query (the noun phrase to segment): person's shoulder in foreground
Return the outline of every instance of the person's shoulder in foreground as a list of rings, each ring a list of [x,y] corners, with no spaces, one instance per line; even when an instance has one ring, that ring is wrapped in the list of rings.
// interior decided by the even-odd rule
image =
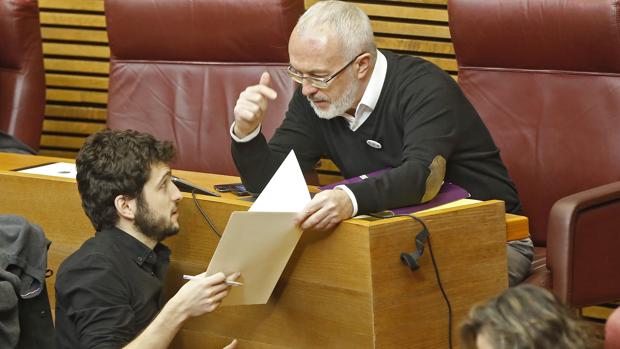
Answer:
[[[553,349],[557,348],[570,349],[589,349],[602,348],[602,341],[596,336],[592,325],[579,317],[573,312],[559,302],[555,296],[548,290],[532,285],[527,284],[510,288],[483,304],[474,307],[463,323],[461,329],[461,344],[467,349]]]

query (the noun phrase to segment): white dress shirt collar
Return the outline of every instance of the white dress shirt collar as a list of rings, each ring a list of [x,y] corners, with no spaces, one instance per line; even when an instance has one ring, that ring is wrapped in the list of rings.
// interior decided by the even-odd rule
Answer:
[[[377,50],[377,57],[374,69],[368,84],[360,101],[356,108],[355,116],[346,113],[339,116],[344,117],[347,121],[351,130],[356,131],[368,118],[374,109],[379,98],[385,80],[387,68],[387,61],[385,57],[381,52]]]

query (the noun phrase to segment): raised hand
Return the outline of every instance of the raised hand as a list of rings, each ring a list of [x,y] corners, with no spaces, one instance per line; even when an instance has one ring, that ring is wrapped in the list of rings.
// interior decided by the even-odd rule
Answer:
[[[267,109],[269,100],[273,100],[277,98],[277,92],[271,88],[271,78],[268,72],[263,72],[260,78],[259,84],[248,87],[241,93],[237,101],[234,109],[235,125],[233,131],[238,138],[243,138],[254,131],[261,124]]]

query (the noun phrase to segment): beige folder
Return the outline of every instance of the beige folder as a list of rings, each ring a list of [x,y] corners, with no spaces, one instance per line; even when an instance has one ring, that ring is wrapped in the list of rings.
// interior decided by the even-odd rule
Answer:
[[[243,282],[243,286],[231,286],[229,295],[223,299],[222,305],[261,304],[266,304],[294,249],[302,233],[299,227],[293,223],[296,212],[233,212],[207,270],[207,276],[221,271],[227,274],[239,271],[241,275],[237,281]]]

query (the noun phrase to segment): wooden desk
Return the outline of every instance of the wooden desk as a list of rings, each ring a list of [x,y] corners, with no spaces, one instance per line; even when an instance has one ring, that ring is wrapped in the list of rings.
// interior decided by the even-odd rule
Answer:
[[[413,273],[400,262],[399,253],[414,250],[414,236],[421,229],[419,224],[405,217],[379,221],[347,220],[330,233],[305,232],[267,305],[223,307],[214,312],[187,322],[174,340],[173,348],[221,347],[232,338],[240,339],[240,348],[446,348],[448,319],[446,306],[437,286],[428,248],[420,261],[421,269]],[[458,343],[458,324],[474,303],[483,301],[507,288],[506,225],[503,201],[488,201],[470,205],[418,214],[426,221],[429,228],[434,252],[444,286],[453,307],[453,340]],[[41,163],[68,160],[40,157],[0,154],[0,213],[21,215],[41,226],[52,243],[49,254],[49,267],[56,271],[61,261],[93,234],[93,228],[83,212],[74,180],[17,173],[4,170]],[[204,271],[219,241],[196,209],[190,195],[185,194],[179,205],[181,233],[165,242],[173,251],[166,292],[170,296],[181,286],[181,274],[194,274]],[[223,230],[231,211],[248,209],[251,203],[232,197],[217,198],[199,195],[199,202],[210,216],[219,230]],[[231,182],[234,177],[174,171],[179,176],[202,185]],[[52,307],[54,303],[53,276],[48,281]]]

